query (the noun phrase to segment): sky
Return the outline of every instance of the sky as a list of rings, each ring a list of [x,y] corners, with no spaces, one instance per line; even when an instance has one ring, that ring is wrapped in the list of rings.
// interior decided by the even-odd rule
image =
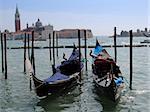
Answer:
[[[19,9],[21,21],[21,29],[26,28],[26,26],[27,22],[30,26],[37,21],[38,17],[40,19],[43,25],[47,25],[49,24],[53,25],[55,30],[58,30],[72,28],[70,29],[76,28],[80,28],[91,29],[94,35],[112,35],[114,27],[117,27],[117,33],[120,33],[121,30],[127,30],[127,31],[131,30],[135,31],[138,29],[142,29],[142,30],[146,27],[150,28],[150,0],[0,0],[0,30],[4,32],[4,29],[8,29],[10,31],[14,31],[15,29],[14,18],[16,7],[16,3]]]

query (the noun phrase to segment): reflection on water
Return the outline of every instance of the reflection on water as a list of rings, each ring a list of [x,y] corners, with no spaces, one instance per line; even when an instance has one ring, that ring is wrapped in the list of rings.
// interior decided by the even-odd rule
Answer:
[[[3,98],[0,97],[0,99],[2,103],[1,104],[1,108],[6,109],[7,109],[7,106],[9,106],[13,104],[12,98],[11,95],[11,90],[10,92],[11,84],[10,86],[9,81],[1,80],[2,81],[1,90],[0,91],[1,95]]]
[[[40,100],[37,104],[37,106],[39,106],[43,107],[45,111],[49,111],[53,112],[53,111],[57,112],[61,112],[59,111],[64,110],[70,107],[72,103],[73,104],[75,102],[75,98],[76,98],[81,94],[78,92],[81,92],[76,90],[80,88],[76,88],[73,92],[69,92],[64,94],[64,93],[61,94],[51,95],[45,98]]]

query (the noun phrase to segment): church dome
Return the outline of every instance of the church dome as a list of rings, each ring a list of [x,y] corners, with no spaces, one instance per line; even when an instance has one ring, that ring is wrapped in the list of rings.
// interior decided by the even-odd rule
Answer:
[[[38,20],[35,24],[37,28],[38,26],[38,28],[42,26],[42,23],[39,18]]]

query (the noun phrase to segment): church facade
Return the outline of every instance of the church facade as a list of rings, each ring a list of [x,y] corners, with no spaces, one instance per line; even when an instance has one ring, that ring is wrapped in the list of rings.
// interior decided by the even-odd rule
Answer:
[[[35,26],[33,23],[30,27],[27,23],[26,28],[22,29],[21,28],[21,22],[19,10],[17,6],[16,5],[15,20],[15,32],[10,32],[7,30],[6,30],[3,32],[7,34],[7,39],[12,40],[23,40],[25,36],[25,32],[31,39],[32,36],[31,35],[32,33],[30,32],[34,31],[34,38],[35,40],[39,40],[40,41],[45,40],[49,38],[49,34],[51,34],[52,36],[53,32],[53,26],[49,24],[50,25],[44,25],[43,27],[43,25],[39,18],[38,19],[35,23]]]
[[[53,26],[49,24],[47,25],[43,25],[39,18],[38,18],[36,22],[31,25],[30,26],[27,22],[26,27],[27,28],[21,29],[21,22],[20,15],[19,11],[18,6],[16,6],[15,17],[15,32],[10,32],[7,30],[6,30],[3,32],[7,34],[7,39],[12,40],[24,40],[25,34],[25,33],[31,38],[32,36],[31,35],[32,33],[30,32],[34,31],[34,38],[35,42],[37,40],[41,41],[45,40],[49,38],[49,34],[50,34],[52,38],[53,34]],[[59,31],[56,31],[57,37],[60,38],[77,38],[78,36],[78,29],[63,29]],[[81,34],[81,38],[84,38],[84,30],[86,30],[87,39],[88,38],[94,37],[93,36],[92,31],[89,29],[80,29]]]

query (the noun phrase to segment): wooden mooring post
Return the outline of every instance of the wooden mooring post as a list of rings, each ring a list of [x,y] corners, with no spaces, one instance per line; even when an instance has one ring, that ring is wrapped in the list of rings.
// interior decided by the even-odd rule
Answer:
[[[114,27],[114,50],[115,58],[115,62],[117,62],[117,53],[116,40],[116,27]]]
[[[27,38],[28,44],[28,55],[29,61],[31,59],[30,56],[30,35],[28,33],[28,40]]]
[[[1,58],[2,66],[2,74],[4,71],[4,56],[3,52],[4,54],[3,49],[3,33],[1,33],[1,54],[2,60]]]
[[[51,52],[51,34],[49,34],[49,49],[50,59],[50,63],[52,59]]]
[[[31,45],[32,43],[31,47],[32,45],[31,49],[32,47],[31,52],[31,63],[33,67],[33,71],[32,75],[36,75],[35,72],[36,74],[35,69],[35,65],[34,52],[34,31],[32,31],[32,41]],[[30,92],[32,89],[32,81],[30,76],[30,82],[29,87],[30,85]]]
[[[81,39],[80,34],[80,30],[78,28],[78,42],[79,54],[79,61],[81,65],[81,44],[80,37]],[[79,73],[79,80],[81,83],[81,73]],[[80,64],[79,66],[81,67]]]
[[[36,74],[35,70],[36,72],[35,67],[35,63],[34,50],[34,31],[32,31],[32,53],[31,58],[32,62],[31,60],[33,67],[34,75],[36,75]]]
[[[87,72],[87,37],[86,30],[84,30],[84,34],[85,42],[84,40],[85,44],[85,66]]]
[[[56,34],[56,54],[58,58],[58,34]]]
[[[26,62],[25,64],[26,58],[26,34],[25,32],[24,39],[24,73],[26,73]]]
[[[4,35],[4,51],[5,63],[5,79],[7,79],[7,42],[6,37],[7,39],[5,32]]]
[[[55,31],[53,31],[53,65],[55,68]]]
[[[128,31],[130,32],[130,87],[129,87],[132,91],[132,71],[133,67],[132,62],[133,61],[132,58],[132,47],[133,37],[132,30]]]

